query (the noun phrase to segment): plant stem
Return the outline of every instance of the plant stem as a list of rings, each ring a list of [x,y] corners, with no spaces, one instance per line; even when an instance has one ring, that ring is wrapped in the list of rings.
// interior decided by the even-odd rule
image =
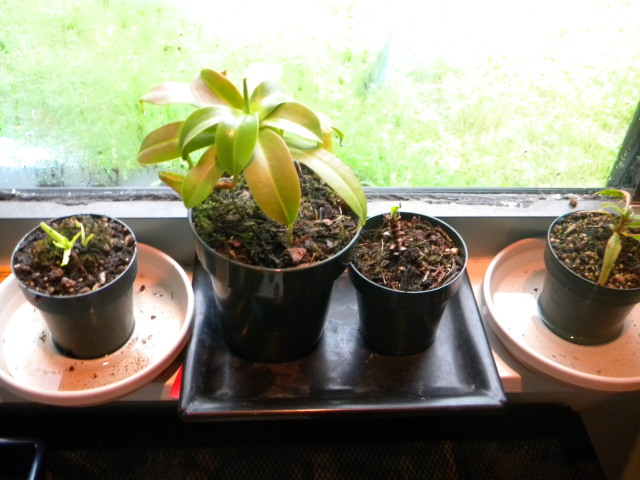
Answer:
[[[250,114],[251,112],[249,101],[248,88],[247,83],[247,79],[243,77],[243,88],[244,108],[244,113],[246,114]]]

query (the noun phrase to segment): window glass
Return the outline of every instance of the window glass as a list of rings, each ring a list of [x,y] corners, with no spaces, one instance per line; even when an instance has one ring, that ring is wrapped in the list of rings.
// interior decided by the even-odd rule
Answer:
[[[137,167],[136,154],[143,136],[158,126],[183,116],[190,107],[140,107],[137,98],[164,80],[189,81],[202,67],[225,71],[238,84],[248,63],[259,61],[283,65],[283,85],[295,98],[330,116],[347,136],[336,152],[370,186],[476,187],[590,187],[604,184],[640,98],[640,2],[593,0],[555,1],[463,0],[235,0],[231,2],[184,0],[6,0],[0,3],[0,187],[158,185],[154,168]]]

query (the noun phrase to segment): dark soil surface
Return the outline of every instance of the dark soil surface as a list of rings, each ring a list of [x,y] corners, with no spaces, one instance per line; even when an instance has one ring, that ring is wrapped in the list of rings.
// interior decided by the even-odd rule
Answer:
[[[388,288],[404,291],[423,291],[438,288],[448,283],[460,270],[463,264],[458,248],[449,236],[439,227],[417,217],[399,219],[395,224],[387,214],[383,227],[373,231],[363,229],[360,241],[355,248],[352,261],[359,271],[369,279]]]
[[[86,247],[82,246],[80,240],[76,241],[68,265],[62,266],[63,251],[53,245],[51,238],[40,228],[35,230],[22,242],[13,259],[13,271],[23,284],[45,294],[55,296],[87,293],[111,282],[125,271],[134,255],[136,246],[135,238],[124,225],[107,217],[88,215],[80,215],[51,220],[46,223],[70,240],[79,230],[74,222],[79,221],[84,225],[86,235],[95,234]]]
[[[216,189],[205,202],[193,210],[194,227],[200,236],[211,248],[228,257],[242,263],[269,268],[284,268],[299,267],[324,260],[339,252],[352,241],[358,230],[358,219],[340,197],[317,177],[305,171],[301,176],[302,199],[299,216],[294,225],[293,244],[287,244],[287,227],[270,219],[260,210],[246,187],[242,183],[231,189]]]
[[[609,227],[611,221],[608,215],[600,212],[588,211],[590,212],[575,212],[558,220],[550,233],[550,243],[557,256],[571,269],[579,275],[597,284],[601,268],[606,244],[612,233]],[[605,287],[627,289],[640,287],[640,243],[621,234],[622,249]]]

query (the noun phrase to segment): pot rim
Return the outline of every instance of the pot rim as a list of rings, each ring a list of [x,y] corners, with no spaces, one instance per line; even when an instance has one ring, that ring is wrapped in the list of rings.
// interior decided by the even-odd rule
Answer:
[[[124,226],[134,238],[135,244],[134,252],[126,268],[118,276],[108,283],[95,290],[89,292],[66,295],[51,295],[32,288],[24,284],[16,274],[14,270],[14,258],[18,250],[23,244],[24,239],[40,228],[39,224],[24,234],[14,248],[11,257],[10,267],[15,279],[21,287],[28,291],[32,292],[38,297],[49,299],[81,299],[102,291],[119,281],[123,276],[129,272],[132,266],[136,264],[138,257],[138,242],[134,232],[128,225],[119,219],[110,215],[94,213],[75,213],[51,218],[44,222],[72,217],[82,216],[105,217],[117,222]]]
[[[426,293],[438,292],[448,287],[462,275],[466,270],[468,262],[468,251],[465,240],[456,229],[446,222],[436,217],[425,214],[406,211],[400,211],[400,216],[417,216],[421,218],[446,227],[450,231],[455,232],[456,239],[455,243],[464,253],[464,255],[460,255],[463,259],[462,266],[459,272],[450,279],[447,283],[436,288],[426,290],[414,291],[399,290],[387,287],[371,280],[362,274],[352,262],[349,263],[349,270],[358,275],[358,277],[370,285],[383,289],[387,291],[405,295],[418,295]],[[383,217],[385,213],[381,213],[367,217],[367,222]],[[366,223],[362,228],[365,229]],[[357,244],[354,248],[356,250]]]
[[[557,255],[554,249],[552,248],[550,240],[550,235],[553,228],[558,221],[572,214],[590,212],[594,210],[579,210],[568,212],[557,217],[553,220],[547,231],[546,240],[546,245],[553,257],[557,262],[557,263],[563,267],[563,271],[570,274],[574,278],[590,286],[613,292],[636,292],[640,291],[640,287],[624,289],[600,285],[596,282],[590,280],[578,274],[566,265],[562,261]]]
[[[359,226],[354,235],[347,245],[324,260],[307,264],[303,266],[295,266],[284,268],[273,268],[248,264],[240,262],[222,254],[208,245],[197,232],[194,225],[192,217],[193,209],[188,209],[188,220],[189,226],[193,234],[198,240],[201,245],[215,256],[223,259],[233,265],[258,272],[264,272],[264,271],[276,273],[299,271],[303,271],[317,267],[328,263],[350,250],[358,239],[363,226]]]

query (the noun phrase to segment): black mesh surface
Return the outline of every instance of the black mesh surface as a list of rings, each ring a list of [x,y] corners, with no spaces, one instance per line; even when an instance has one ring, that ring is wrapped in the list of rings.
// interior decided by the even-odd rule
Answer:
[[[263,422],[187,424],[176,418],[162,414],[80,415],[51,415],[48,421],[43,418],[40,432],[47,438],[46,479],[294,479],[307,480],[360,479],[599,479],[603,477],[579,418],[572,412],[556,408],[520,411],[491,416],[464,416],[387,419],[325,420],[302,422]]]

